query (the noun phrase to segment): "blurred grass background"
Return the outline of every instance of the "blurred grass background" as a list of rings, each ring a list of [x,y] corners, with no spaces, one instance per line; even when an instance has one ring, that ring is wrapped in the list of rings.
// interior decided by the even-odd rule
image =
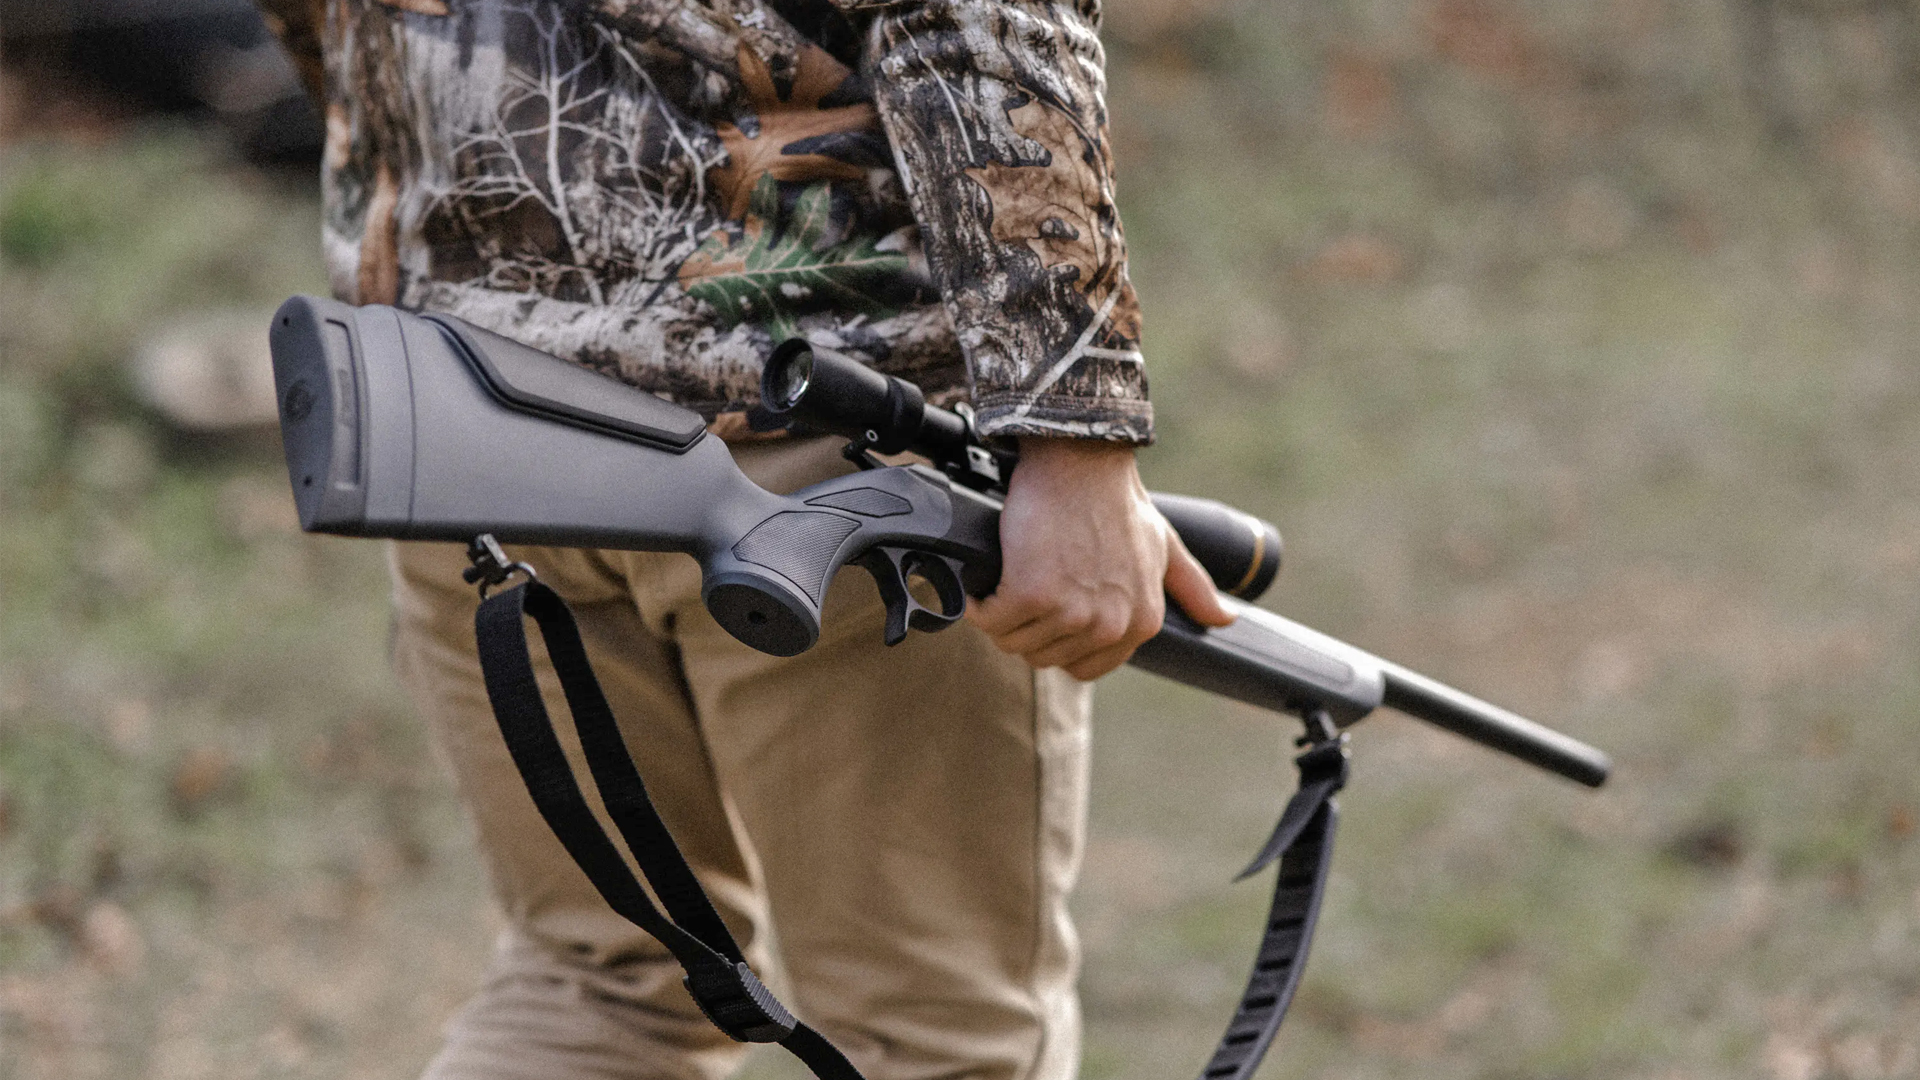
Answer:
[[[1227,498],[1282,524],[1289,564],[1268,603],[1293,617],[1597,742],[1617,754],[1617,781],[1591,795],[1385,713],[1361,727],[1331,895],[1301,997],[1264,1076],[1877,1079],[1920,1076],[1920,623],[1920,311],[1920,9],[1902,0],[1396,0],[1285,6],[1241,0],[1110,0],[1111,114],[1163,442],[1143,460],[1154,486]],[[105,102],[49,103],[38,71],[5,73],[0,176],[0,1077],[410,1077],[426,1061],[445,1016],[475,987],[494,922],[460,813],[388,677],[379,546],[298,535],[271,434],[212,437],[176,431],[133,394],[126,361],[154,331],[187,310],[270,307],[290,291],[322,291],[312,177],[249,165],[201,121],[145,119]],[[1194,1074],[1233,1005],[1265,907],[1264,885],[1227,886],[1287,796],[1290,724],[1126,672],[1101,687],[1092,847],[1079,903],[1086,944],[1087,1080]]]

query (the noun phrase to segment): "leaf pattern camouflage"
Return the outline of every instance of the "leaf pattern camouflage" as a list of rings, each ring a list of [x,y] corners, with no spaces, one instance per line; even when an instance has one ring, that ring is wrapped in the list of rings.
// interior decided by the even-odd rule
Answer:
[[[919,383],[936,400],[972,399],[983,432],[1150,442],[1153,427],[1139,345],[1139,315],[1114,202],[1097,4],[963,0],[260,0],[326,114],[324,251],[337,296],[452,313],[715,416],[722,434],[743,433],[763,362],[778,341],[797,334]]]

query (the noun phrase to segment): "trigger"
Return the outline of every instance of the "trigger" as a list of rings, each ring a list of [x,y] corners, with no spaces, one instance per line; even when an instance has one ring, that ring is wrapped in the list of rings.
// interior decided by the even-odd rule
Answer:
[[[875,581],[886,609],[886,618],[883,635],[885,644],[889,646],[897,645],[906,638],[914,602],[908,589],[902,562],[906,553],[897,549],[873,548],[855,561],[870,573]]]

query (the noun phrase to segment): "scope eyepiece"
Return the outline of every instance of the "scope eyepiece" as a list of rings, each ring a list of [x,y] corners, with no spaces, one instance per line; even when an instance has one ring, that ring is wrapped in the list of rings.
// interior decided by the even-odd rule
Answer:
[[[763,372],[762,391],[764,407],[777,414],[785,414],[800,406],[810,386],[812,376],[814,352],[803,339],[790,339],[778,346]]]
[[[793,337],[777,346],[764,368],[761,383],[762,404],[770,413],[818,430],[865,442],[875,451],[887,454],[914,451],[937,461],[954,459],[966,453],[968,434],[964,420],[949,411],[927,407],[922,391],[910,382],[878,372],[843,354]]]

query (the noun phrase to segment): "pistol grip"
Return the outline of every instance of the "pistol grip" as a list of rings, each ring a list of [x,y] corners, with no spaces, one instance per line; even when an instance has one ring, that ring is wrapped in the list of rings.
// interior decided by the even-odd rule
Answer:
[[[841,476],[783,497],[761,493],[745,513],[733,512],[714,527],[701,555],[705,579],[703,597],[710,612],[733,636],[756,649],[776,655],[794,655],[812,646],[819,636],[820,608],[834,574],[848,562],[860,562],[873,574],[888,602],[890,642],[900,640],[908,628],[931,630],[949,625],[965,611],[962,568],[984,557],[988,519],[975,510],[956,534],[953,490],[944,476],[921,468],[896,466]],[[941,597],[938,611],[913,599],[909,586],[915,577],[927,580]]]

